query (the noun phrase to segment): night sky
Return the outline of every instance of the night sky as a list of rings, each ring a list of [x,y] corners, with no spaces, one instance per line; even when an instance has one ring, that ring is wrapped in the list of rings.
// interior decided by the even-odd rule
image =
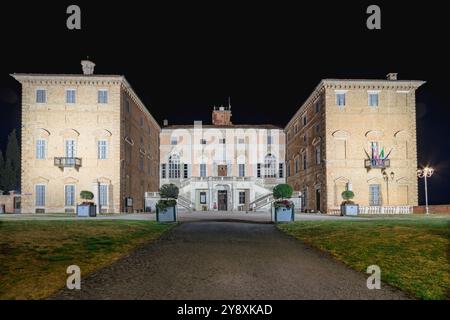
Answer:
[[[299,2],[296,6],[273,1],[266,4],[260,1],[245,6],[227,1],[185,2],[181,5],[175,2],[126,1],[126,6],[110,1],[95,1],[96,5],[77,1],[35,1],[27,4],[15,0],[14,4],[2,3],[0,11],[1,44],[0,79],[0,149],[5,150],[7,134],[14,128],[20,129],[20,86],[8,75],[15,72],[36,73],[81,73],[80,61],[88,56],[96,63],[95,74],[124,74],[157,121],[168,119],[170,124],[185,124],[196,120],[211,121],[211,105],[225,104],[231,95],[233,122],[254,124],[269,123],[284,126],[322,78],[384,78],[388,72],[397,72],[400,79],[424,80],[428,83],[417,91],[417,127],[419,165],[429,164],[436,168],[435,174],[429,181],[429,199],[432,204],[450,203],[450,129],[449,58],[446,11],[442,2],[431,5],[419,5],[404,1],[389,3],[376,2],[382,9],[382,30],[371,31],[366,28],[366,8],[373,2],[361,1],[335,1],[329,4],[320,0],[314,6]],[[82,31],[69,31],[66,27],[66,8],[71,4],[79,4],[82,12]],[[423,181],[420,181],[420,201],[423,202]]]

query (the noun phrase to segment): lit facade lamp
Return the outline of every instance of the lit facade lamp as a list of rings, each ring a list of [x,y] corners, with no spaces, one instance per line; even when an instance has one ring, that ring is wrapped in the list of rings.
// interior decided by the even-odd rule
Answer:
[[[434,169],[430,167],[427,166],[427,167],[420,169],[417,170],[417,176],[420,178],[424,178],[425,192],[426,211],[426,214],[429,214],[428,201],[427,182],[427,178],[431,177],[433,175],[434,171]]]
[[[393,181],[395,176],[394,172],[391,171],[389,175],[387,174],[385,170],[384,169],[382,173],[383,177],[383,178],[386,182],[387,194],[387,204],[390,205],[389,196],[389,181]]]

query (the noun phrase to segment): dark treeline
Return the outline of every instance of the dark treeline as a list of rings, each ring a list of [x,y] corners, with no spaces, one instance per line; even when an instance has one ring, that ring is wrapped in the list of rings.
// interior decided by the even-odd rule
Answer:
[[[7,146],[5,152],[2,150],[0,150],[0,191],[8,192],[14,190],[20,190],[20,175],[21,169],[20,150],[16,132],[15,128],[8,136]]]

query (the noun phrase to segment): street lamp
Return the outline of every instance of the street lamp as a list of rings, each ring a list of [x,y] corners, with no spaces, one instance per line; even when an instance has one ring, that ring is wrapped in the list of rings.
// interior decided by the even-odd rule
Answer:
[[[427,166],[426,168],[420,169],[417,170],[417,176],[420,178],[424,178],[425,190],[425,194],[426,210],[426,214],[429,214],[428,201],[427,182],[427,178],[431,177],[434,172],[434,169],[430,167]]]
[[[387,204],[390,205],[389,198],[389,181],[390,181],[394,180],[394,176],[395,176],[394,172],[391,171],[389,175],[387,174],[385,170],[383,170],[382,175],[383,175],[383,179],[386,181],[387,191]]]

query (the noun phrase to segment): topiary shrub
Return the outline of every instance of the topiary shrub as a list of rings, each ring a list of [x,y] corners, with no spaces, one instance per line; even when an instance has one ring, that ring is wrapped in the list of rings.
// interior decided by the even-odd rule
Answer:
[[[279,184],[273,188],[273,195],[275,199],[279,200],[274,202],[274,206],[275,208],[284,207],[289,208],[294,204],[290,201],[288,200],[284,200],[291,197],[293,192],[293,188],[288,184]]]
[[[354,196],[354,192],[350,190],[346,190],[341,193],[341,195],[344,200],[342,204],[354,204],[354,202],[350,200],[353,199],[355,195]]]
[[[292,197],[293,189],[289,184],[279,184],[273,188],[273,195],[275,199],[284,199]]]
[[[176,206],[177,202],[176,199],[178,198],[179,192],[179,188],[174,184],[165,184],[163,185],[162,185],[159,191],[160,195],[160,197],[165,199],[161,199],[157,202],[156,206],[159,211],[163,211],[167,208]]]
[[[89,203],[88,199],[89,200],[92,200],[94,198],[94,194],[90,191],[84,190],[80,192],[80,197],[83,201],[84,199],[83,203]]]
[[[177,199],[179,194],[179,188],[174,184],[166,184],[162,185],[159,191],[161,199],[162,198],[173,199]]]

